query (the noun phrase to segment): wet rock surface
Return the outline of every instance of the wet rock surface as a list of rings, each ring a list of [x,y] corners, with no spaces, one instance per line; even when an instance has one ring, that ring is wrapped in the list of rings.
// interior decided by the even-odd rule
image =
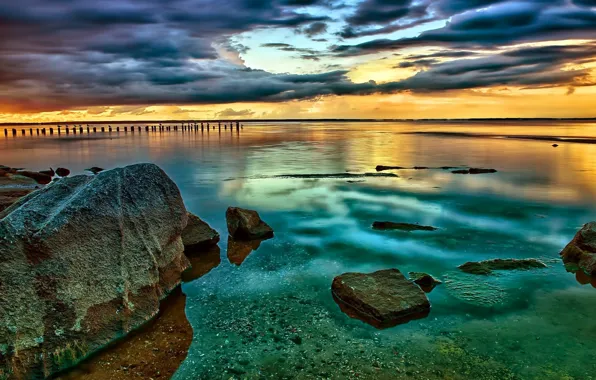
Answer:
[[[229,207],[226,212],[226,221],[229,234],[235,239],[240,240],[246,240],[265,239],[272,238],[274,235],[273,229],[261,219],[257,211],[244,209],[235,207]]]
[[[495,259],[478,262],[468,262],[457,267],[462,271],[470,274],[483,275],[487,275],[492,274],[493,271],[502,270],[525,270],[547,268],[547,265],[541,261],[536,259]]]
[[[388,328],[412,320],[426,317],[430,311],[430,304],[425,294],[420,288],[409,281],[396,269],[389,269],[368,274],[358,273],[348,273],[335,277],[332,284],[332,294],[342,310],[352,317],[358,318],[378,328]]]
[[[582,229],[578,232],[570,243],[561,251],[560,255],[566,265],[574,264],[575,265],[586,274],[593,277],[596,277],[596,222],[591,222],[584,225]]]
[[[198,251],[215,246],[220,240],[220,234],[197,216],[189,212],[188,215],[188,222],[186,227],[182,233],[182,238],[186,252],[194,251]]]
[[[397,230],[409,232],[414,231],[436,231],[437,228],[430,226],[426,226],[415,224],[405,223],[401,223],[382,221],[377,221],[372,224],[373,229],[380,230]]]
[[[157,314],[160,300],[181,282],[181,274],[190,264],[184,255],[181,234],[187,222],[187,214],[178,189],[165,173],[155,165],[141,164],[103,172],[96,176],[77,176],[62,179],[24,197],[0,214],[0,258],[3,264],[0,268],[0,341],[4,343],[0,366],[0,373],[22,378],[45,377],[69,367],[113,341],[139,327]]]
[[[408,275],[411,280],[415,283],[420,286],[422,290],[428,293],[432,291],[436,286],[442,284],[442,281],[435,278],[429,274],[421,272],[409,272]]]

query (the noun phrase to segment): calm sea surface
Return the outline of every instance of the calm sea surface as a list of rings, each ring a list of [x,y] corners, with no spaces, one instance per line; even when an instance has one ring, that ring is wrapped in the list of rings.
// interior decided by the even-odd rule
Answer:
[[[262,123],[246,124],[241,131],[167,132],[103,133],[35,136],[25,136],[0,133],[0,164],[37,170],[61,166],[80,174],[91,165],[106,168],[151,161],[163,168],[179,186],[188,209],[210,223],[222,236],[220,258],[215,258],[211,272],[182,286],[187,296],[186,313],[195,333],[187,358],[177,372],[175,379],[266,378],[354,378],[377,379],[413,378],[482,379],[596,379],[596,280],[566,272],[558,254],[583,224],[596,218],[596,123],[531,123]],[[430,273],[444,282],[428,294],[432,307],[429,317],[380,331],[341,312],[329,291],[333,277],[346,272],[369,272],[389,268]],[[255,251],[228,250],[225,211],[228,205],[256,209],[274,229],[277,237],[262,243]],[[549,265],[547,269],[496,273],[490,276],[467,275],[456,268],[462,263],[495,258],[539,258]],[[458,175],[442,169],[392,171],[400,178],[326,178],[309,174],[374,173],[377,165],[441,167],[445,166],[495,168],[498,174]],[[437,232],[381,232],[370,229],[373,222],[386,220],[437,226]]]

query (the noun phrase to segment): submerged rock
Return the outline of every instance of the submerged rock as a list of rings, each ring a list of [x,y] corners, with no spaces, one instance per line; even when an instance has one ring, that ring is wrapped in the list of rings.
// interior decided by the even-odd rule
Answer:
[[[261,219],[257,211],[233,207],[229,207],[226,212],[226,217],[228,232],[234,238],[238,240],[248,240],[272,238],[274,235],[273,229]]]
[[[179,190],[167,175],[155,165],[141,164],[103,172],[96,176],[78,176],[62,179],[26,196],[0,214],[0,339],[2,350],[0,356],[0,373],[19,378],[47,377],[78,362],[145,323],[157,314],[161,300],[181,282],[181,273],[190,265],[184,252],[181,234],[187,222],[187,215]]]
[[[421,287],[422,290],[428,293],[434,289],[438,285],[442,284],[442,282],[436,279],[432,276],[426,273],[418,272],[409,272],[409,276],[412,281]]]
[[[444,275],[445,286],[449,295],[465,303],[477,306],[491,308],[500,305],[508,304],[507,292],[501,283],[496,281],[499,277],[487,277],[480,281],[477,276],[461,272],[451,272]]]
[[[426,226],[415,224],[404,223],[386,222],[380,222],[378,221],[373,223],[373,229],[380,230],[398,230],[410,232],[413,231],[436,231],[437,228],[430,226]]]
[[[572,241],[562,250],[560,254],[565,264],[575,264],[587,275],[596,277],[596,222],[590,222],[583,226],[583,228],[577,233]]]
[[[186,227],[182,233],[182,238],[184,245],[186,251],[196,251],[211,247],[217,244],[220,239],[220,234],[197,216],[189,212],[188,213],[188,222]]]
[[[335,277],[332,284],[332,295],[343,311],[351,317],[360,319],[378,328],[388,328],[412,320],[426,317],[430,311],[430,304],[425,294],[418,286],[407,280],[399,270],[395,269],[376,271],[370,274],[356,273],[348,273]]]
[[[468,262],[457,267],[462,271],[470,274],[483,275],[491,274],[495,270],[526,270],[540,268],[546,268],[547,265],[536,259],[494,259],[478,262]]]

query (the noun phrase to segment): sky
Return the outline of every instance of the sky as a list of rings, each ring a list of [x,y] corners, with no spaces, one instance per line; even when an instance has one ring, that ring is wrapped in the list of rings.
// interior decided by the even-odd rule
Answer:
[[[24,0],[0,2],[0,122],[113,120],[320,118],[369,118],[380,119],[524,117],[596,117],[596,0],[188,0]]]

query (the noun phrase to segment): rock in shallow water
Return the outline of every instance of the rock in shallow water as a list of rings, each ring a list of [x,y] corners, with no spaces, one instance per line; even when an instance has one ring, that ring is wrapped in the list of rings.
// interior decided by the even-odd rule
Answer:
[[[428,293],[434,289],[438,285],[442,284],[442,282],[436,279],[432,276],[426,273],[418,272],[409,272],[409,276],[412,281],[421,287],[422,290]]]
[[[0,373],[20,378],[46,377],[75,364],[112,341],[125,335],[157,314],[160,300],[180,283],[181,274],[190,264],[184,255],[181,234],[187,222],[187,215],[179,190],[164,172],[155,165],[140,164],[104,172],[94,177],[78,176],[62,179],[26,196],[0,214],[0,348]]]
[[[256,211],[233,207],[229,207],[226,212],[226,217],[228,232],[233,238],[241,240],[248,240],[272,238],[274,234],[273,229],[268,224],[261,220],[260,215]]]
[[[189,212],[188,215],[188,223],[182,234],[182,238],[186,251],[192,252],[212,247],[218,243],[220,239],[220,234],[197,216]]]
[[[408,232],[415,231],[436,231],[437,228],[430,226],[426,226],[415,224],[406,223],[384,222],[377,221],[373,223],[373,229],[380,230],[399,230]]]
[[[462,271],[467,273],[481,275],[486,275],[490,274],[495,270],[525,270],[541,268],[546,268],[547,265],[536,259],[494,259],[478,262],[468,262],[457,267]]]
[[[425,294],[418,286],[407,280],[399,270],[395,269],[376,271],[370,274],[356,273],[348,273],[335,277],[332,284],[332,291],[334,298],[344,312],[351,317],[360,319],[378,328],[388,328],[412,320],[426,317],[430,311],[430,304]]]
[[[566,265],[573,264],[577,265],[583,272],[590,276],[596,277],[596,222],[590,222],[583,226],[583,228],[577,233],[572,241],[562,250],[560,254],[563,260]]]

